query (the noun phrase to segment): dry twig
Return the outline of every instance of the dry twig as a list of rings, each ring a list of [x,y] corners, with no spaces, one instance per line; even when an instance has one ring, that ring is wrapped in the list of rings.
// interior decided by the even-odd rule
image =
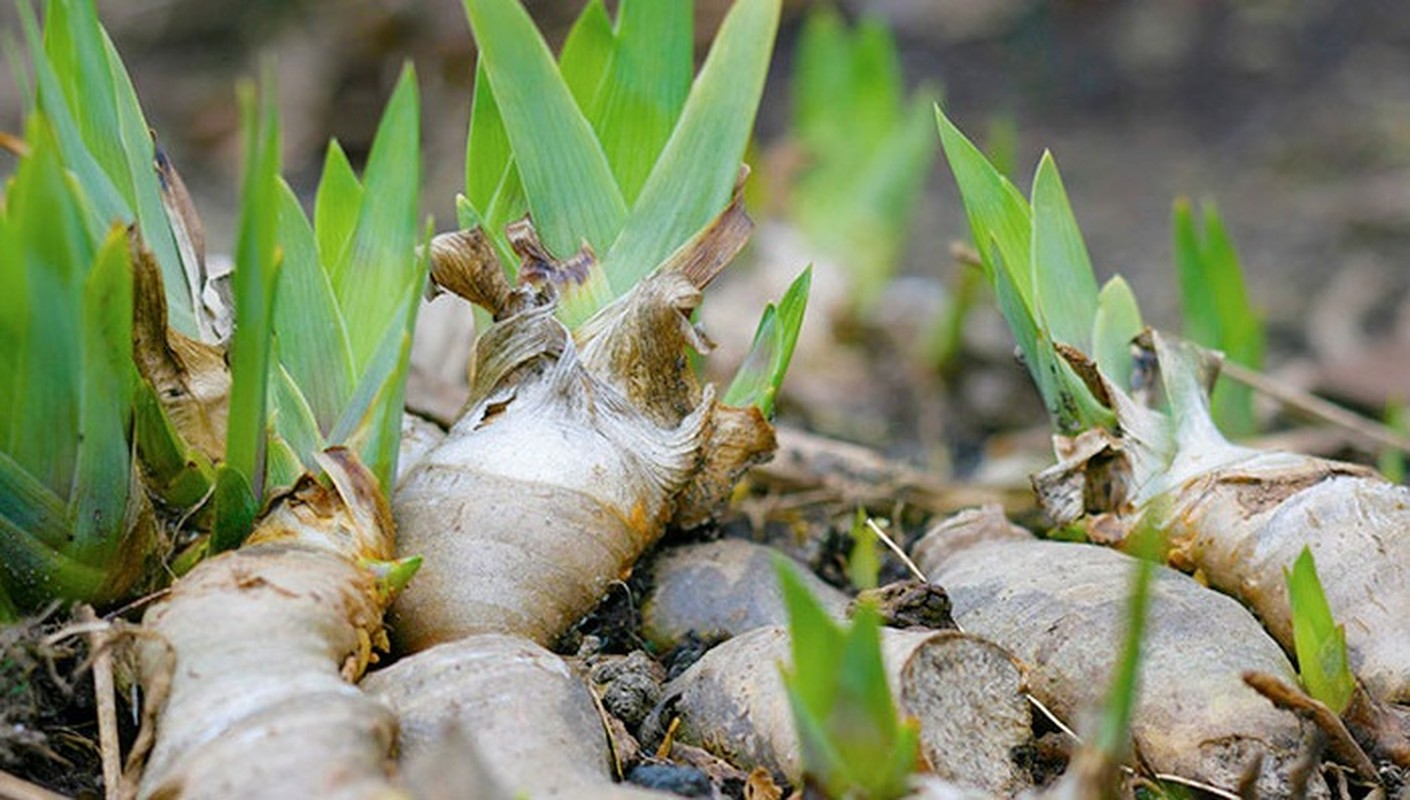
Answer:
[[[118,732],[113,671],[113,664],[108,625],[98,619],[91,606],[83,605],[77,609],[77,618],[88,628],[87,636],[91,654],[100,751],[105,795],[106,800],[118,800],[122,775],[121,748]]]

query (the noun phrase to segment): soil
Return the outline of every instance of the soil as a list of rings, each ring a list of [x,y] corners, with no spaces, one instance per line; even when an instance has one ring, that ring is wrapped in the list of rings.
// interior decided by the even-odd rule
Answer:
[[[0,627],[0,713],[0,768],[76,798],[97,798],[103,796],[91,673],[86,669],[87,648],[81,637],[64,637],[54,642],[50,638],[61,629],[63,621],[56,607],[19,624]]]

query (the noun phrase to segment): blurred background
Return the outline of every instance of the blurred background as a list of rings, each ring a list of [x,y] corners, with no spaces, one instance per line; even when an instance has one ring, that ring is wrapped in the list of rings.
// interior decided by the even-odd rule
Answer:
[[[1216,200],[1245,266],[1251,300],[1268,318],[1269,369],[1295,385],[1322,390],[1374,413],[1410,392],[1410,16],[1389,0],[839,0],[831,5],[847,20],[880,19],[894,31],[904,82],[911,89],[926,82],[960,126],[993,154],[1002,154],[1023,190],[1044,147],[1055,153],[1100,278],[1120,271],[1130,279],[1151,323],[1180,327],[1170,232],[1171,202],[1178,196]],[[240,164],[234,81],[256,74],[265,58],[276,64],[285,126],[285,167],[295,190],[311,195],[327,137],[338,137],[356,165],[365,154],[378,116],[403,60],[415,61],[424,100],[425,208],[444,230],[453,223],[453,195],[462,188],[474,49],[462,9],[456,0],[117,0],[100,3],[100,13],[126,60],[157,135],[194,192],[215,251],[229,250]],[[931,127],[934,154],[900,248],[899,271],[920,281],[891,296],[892,339],[928,335],[923,317],[942,307],[956,269],[950,243],[968,238],[963,212]],[[755,181],[764,184],[752,212],[766,220],[777,210],[790,167],[793,61],[810,3],[793,0],[787,7],[757,128]],[[957,390],[986,431],[1005,427],[996,406],[1036,423],[1042,411],[1013,399],[1028,392],[1021,369],[1012,378]],[[872,410],[877,419],[838,430],[849,439],[895,441],[928,414],[922,402],[906,411]],[[556,47],[581,7],[581,0],[527,0],[526,5]],[[997,319],[978,310],[964,328],[969,349],[1007,359],[1010,345]],[[728,0],[697,0],[697,38],[702,58]],[[18,129],[22,95],[11,80],[0,89],[0,130]],[[717,339],[746,341],[763,298],[756,298],[740,331],[711,331]],[[5,4],[0,19],[14,41],[14,10]],[[964,425],[952,414],[941,439]],[[804,261],[782,266],[790,278]],[[805,408],[815,426],[831,427]]]

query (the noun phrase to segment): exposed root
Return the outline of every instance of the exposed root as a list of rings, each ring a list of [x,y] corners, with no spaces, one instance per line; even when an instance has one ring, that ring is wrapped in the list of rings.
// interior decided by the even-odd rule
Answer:
[[[66,800],[64,796],[50,791],[44,788],[7,773],[0,771],[0,796],[12,800]]]

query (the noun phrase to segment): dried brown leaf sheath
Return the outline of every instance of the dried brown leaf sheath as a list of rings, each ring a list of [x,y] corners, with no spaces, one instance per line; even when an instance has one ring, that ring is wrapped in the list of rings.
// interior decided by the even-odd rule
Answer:
[[[464,250],[454,264],[444,259],[432,269],[443,286],[466,290],[471,300],[504,299],[491,310],[498,320],[477,341],[474,378],[468,410],[441,443],[401,482],[394,500],[403,553],[424,555],[425,567],[393,609],[392,626],[399,643],[412,651],[479,632],[511,632],[545,644],[582,616],[661,534],[670,519],[691,518],[724,498],[738,472],[773,449],[772,430],[760,415],[719,407],[710,386],[701,391],[687,367],[685,348],[708,346],[688,318],[701,299],[691,268],[729,259],[743,242],[739,224],[715,224],[681,249],[652,275],[572,334],[554,317],[552,270],[535,269],[535,283],[504,290],[501,269],[486,249]],[[447,274],[454,268],[473,270],[472,276]],[[725,218],[743,213],[732,205]]]
[[[153,388],[181,438],[213,462],[223,460],[231,379],[222,348],[187,337],[169,327],[164,289],[160,267],[134,227],[129,230],[129,246],[134,272],[133,356],[139,373]]]
[[[1125,627],[1132,557],[1102,547],[1041,541],[1009,523],[996,506],[960,514],[927,535],[916,547],[915,558],[927,575],[949,591],[956,621],[966,630],[994,639],[1029,666],[1032,693],[1062,718],[1074,721],[1102,704]],[[1297,757],[1303,731],[1295,715],[1277,710],[1241,681],[1244,671],[1257,670],[1296,680],[1285,655],[1242,606],[1173,570],[1160,569],[1154,578],[1132,732],[1137,757],[1158,772],[1175,774],[1234,791],[1247,762],[1263,754],[1258,796],[1287,796],[1289,771]]]
[[[336,487],[329,490],[308,477],[276,502],[243,547],[204,562],[174,586],[169,596],[148,610],[142,623],[149,634],[138,640],[142,682],[148,702],[165,703],[158,716],[155,741],[138,792],[143,798],[249,798],[277,792],[290,797],[362,798],[384,795],[389,787],[387,770],[396,727],[391,711],[354,686],[377,646],[386,645],[380,619],[387,599],[370,570],[356,563],[358,558],[385,559],[391,556],[393,529],[374,477],[346,451],[334,449],[321,457]]]

